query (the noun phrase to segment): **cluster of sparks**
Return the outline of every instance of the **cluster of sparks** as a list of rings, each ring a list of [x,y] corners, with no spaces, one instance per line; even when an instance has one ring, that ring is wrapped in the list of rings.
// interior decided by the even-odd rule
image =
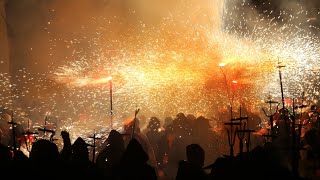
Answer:
[[[74,49],[74,60],[67,62],[64,66],[55,67],[49,74],[39,75],[36,79],[28,77],[28,70],[24,69],[17,79],[27,86],[19,89],[9,83],[9,74],[0,74],[1,82],[0,86],[6,96],[0,100],[14,107],[14,103],[21,96],[29,96],[37,102],[26,105],[27,114],[32,118],[33,112],[42,113],[49,111],[61,120],[58,128],[76,131],[75,136],[92,134],[93,129],[100,129],[110,125],[110,98],[112,98],[113,113],[115,126],[121,127],[121,121],[132,116],[137,107],[141,109],[141,113],[148,117],[153,116],[161,117],[172,116],[180,112],[188,114],[201,115],[212,117],[222,108],[228,105],[238,106],[244,104],[253,111],[267,105],[262,102],[270,93],[278,101],[281,97],[277,65],[279,60],[285,66],[282,70],[285,97],[299,97],[303,91],[311,98],[317,98],[319,92],[320,42],[316,35],[308,31],[316,27],[303,27],[309,20],[300,17],[307,12],[301,9],[293,15],[283,12],[276,18],[271,10],[249,18],[245,12],[235,15],[235,9],[245,8],[246,4],[224,10],[221,16],[222,25],[216,28],[207,16],[196,17],[201,19],[208,18],[208,23],[199,24],[194,17],[187,16],[171,15],[165,18],[155,27],[147,27],[141,22],[141,31],[133,36],[129,32],[115,41],[105,41],[103,34],[110,32],[101,28],[97,28],[97,37],[93,43],[95,48],[94,53]],[[30,94],[28,87],[31,83],[37,87],[38,92]],[[282,17],[292,17],[283,20]]]

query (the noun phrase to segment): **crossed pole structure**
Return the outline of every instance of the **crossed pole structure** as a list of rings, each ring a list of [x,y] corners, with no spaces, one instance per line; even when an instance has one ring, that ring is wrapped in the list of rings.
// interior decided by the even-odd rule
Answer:
[[[96,140],[102,139],[98,137],[96,137],[96,133],[94,132],[93,136],[89,137],[89,138],[93,139],[93,143],[94,144],[90,145],[93,149],[92,158],[92,162],[95,162],[95,158],[96,146]]]
[[[282,109],[282,113],[284,116],[284,120],[286,125],[288,125],[288,123],[289,119],[287,117],[286,119],[285,113],[286,115],[285,110],[285,103],[284,99],[283,84],[282,77],[282,73],[281,69],[287,66],[281,65],[281,63],[282,62],[278,61],[278,66],[277,66],[279,74],[280,85],[281,91],[281,95]]]
[[[241,105],[240,107],[240,111],[239,109],[240,117],[236,118],[232,118],[231,121],[237,121],[241,124],[239,124],[239,129],[236,130],[237,135],[239,140],[239,145],[240,157],[242,156],[243,152],[243,139],[245,134],[246,126],[246,121],[243,125],[242,122],[244,120],[248,120],[248,117],[242,117],[241,114]]]
[[[224,125],[229,126],[230,126],[230,130],[227,128],[228,142],[230,150],[230,156],[233,157],[234,157],[234,146],[236,135],[237,129],[238,131],[238,126],[242,124],[238,122],[234,122],[230,121],[232,122],[225,122]]]
[[[17,149],[16,144],[16,127],[17,123],[15,122],[14,121],[14,115],[12,110],[11,116],[11,120],[7,123],[11,125],[12,133],[12,141],[13,145],[12,143],[13,152],[15,153]]]
[[[56,139],[54,139],[53,136],[55,135],[55,131],[51,129],[46,128],[48,119],[47,115],[44,120],[44,127],[42,128],[38,128],[38,132],[39,131],[43,132],[44,136],[44,139],[46,137],[46,133],[48,132],[51,133],[50,140],[52,143],[54,140],[58,140]]]
[[[228,142],[230,150],[230,156],[233,157],[234,157],[234,146],[236,137],[238,137],[239,141],[239,151],[240,158],[243,158],[243,140],[246,134],[247,134],[246,143],[246,150],[249,156],[250,150],[250,141],[251,133],[256,131],[254,130],[248,129],[247,125],[248,123],[248,119],[250,119],[246,116],[242,116],[241,107],[240,105],[240,116],[237,118],[233,118],[232,111],[232,107],[231,110],[231,117],[230,122],[225,122],[224,125],[228,126],[231,128],[226,128],[228,137]]]
[[[293,174],[295,177],[299,177],[299,149],[297,146],[297,136],[295,128],[296,128],[296,124],[295,120],[296,120],[295,110],[294,99],[292,99],[293,105],[293,113],[292,115],[293,119],[291,119],[291,123],[290,125],[289,113],[287,117],[286,114],[286,112],[284,98],[283,85],[282,78],[282,74],[281,69],[287,66],[281,65],[281,63],[278,59],[278,64],[277,68],[278,68],[280,84],[281,92],[282,108],[282,112],[284,119],[285,124],[286,126],[290,126],[291,124],[291,139],[292,137],[291,144],[291,158],[292,158],[291,162],[291,166]]]
[[[269,118],[270,128],[270,130],[268,134],[264,134],[263,136],[267,138],[266,141],[267,139],[268,141],[268,138],[271,138],[271,142],[272,142],[275,136],[273,124],[274,119],[273,121],[274,114],[275,115],[278,111],[279,103],[276,101],[271,100],[271,98],[267,101],[264,102],[269,104],[269,116],[266,112],[264,108],[262,108],[263,111],[266,117],[267,116]],[[272,113],[272,104],[278,104],[274,113]]]
[[[303,99],[304,99],[304,95],[303,94],[301,105],[299,105],[295,106],[294,102],[295,102],[293,98],[293,115],[292,126],[293,126],[292,130],[295,130],[296,125],[298,128],[298,132],[294,131],[293,133],[292,131],[292,159],[293,157],[292,163],[292,167],[294,175],[299,176],[299,171],[298,173],[299,167],[299,157],[300,159],[299,152],[302,148],[303,149],[301,146],[301,139],[302,127],[306,126],[310,121],[313,115],[309,116],[306,122],[303,122],[302,117],[302,109],[303,109],[309,106],[305,105]],[[296,124],[296,116],[295,109],[300,109],[300,115],[298,124]]]
[[[27,131],[24,132],[23,135],[25,142],[27,151],[29,152],[31,151],[31,147],[30,136],[34,136],[40,133],[36,132],[31,132],[30,129],[30,121],[28,117],[27,126]]]
[[[230,157],[234,157],[234,149],[235,139],[237,134],[238,126],[242,124],[240,122],[236,122],[232,121],[233,117],[232,105],[230,108],[230,122],[225,122],[224,124],[225,126],[229,126],[230,127],[230,131],[227,127],[226,129],[228,138],[228,142],[230,150]]]

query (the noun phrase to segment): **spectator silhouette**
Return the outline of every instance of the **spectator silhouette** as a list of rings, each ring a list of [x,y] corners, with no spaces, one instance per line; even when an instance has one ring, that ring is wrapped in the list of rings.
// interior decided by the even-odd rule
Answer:
[[[89,162],[89,151],[87,147],[89,145],[80,137],[78,137],[75,141],[72,146],[72,161],[75,161],[81,163],[78,165],[84,165],[86,166]]]
[[[268,143],[266,143],[261,149],[260,145],[253,149],[251,155],[254,161],[252,166],[256,169],[251,168],[258,174],[264,173],[263,169],[268,169],[268,173],[265,175],[263,179],[274,179],[276,176],[276,179],[300,179],[300,177],[294,177],[294,176],[288,164],[291,161],[286,161],[283,159],[282,152],[279,153],[279,149],[272,144]],[[259,173],[259,169],[260,171],[261,173]]]
[[[141,132],[140,125],[140,120],[136,118],[124,124],[124,129],[123,134],[125,135],[124,137],[125,147],[128,145],[131,139],[131,138],[135,138],[142,146],[144,151],[148,154],[149,159],[148,162],[152,167],[157,168],[157,162],[154,150],[147,136]],[[133,132],[133,128],[134,126],[134,130]]]
[[[188,114],[186,117],[188,122],[191,126],[192,127],[194,127],[194,125],[196,121],[197,118],[192,114]]]
[[[178,172],[177,173],[176,180],[183,180],[187,179],[194,180],[199,180],[206,179],[206,175],[207,176],[205,172],[202,168],[204,164],[205,157],[205,153],[201,146],[197,144],[191,144],[186,147],[186,150],[187,160],[183,160],[179,162]]]
[[[29,169],[27,168],[30,164],[29,158],[20,150],[17,150],[14,154],[12,161],[12,163],[14,171],[18,172],[20,173],[15,173],[15,178],[20,179],[24,179],[26,174],[30,173]]]
[[[160,120],[156,117],[151,117],[148,125],[147,128],[146,137],[147,135],[148,140],[154,151],[154,152],[157,162],[161,161],[161,158],[157,155],[159,155],[159,142],[163,132],[159,131],[161,127],[160,122]]]
[[[5,146],[2,144],[0,144],[0,160],[1,166],[4,162],[5,163],[9,162],[12,158],[12,154],[9,148]]]
[[[0,174],[5,175],[5,173],[8,173],[11,169],[12,161],[11,163],[12,157],[12,156],[11,152],[9,148],[2,144],[0,144],[0,167],[1,171],[5,172]]]
[[[165,130],[167,126],[171,124],[172,124],[173,118],[169,116],[165,118],[164,121],[163,126],[162,126]]]
[[[98,169],[95,165],[94,163],[89,160],[89,152],[88,147],[89,145],[80,137],[78,137],[74,143],[72,145],[71,165],[71,172],[72,178],[76,178],[75,179],[79,178],[84,179],[89,178],[96,179],[94,178],[99,178],[100,176]]]
[[[211,163],[212,159],[218,158],[216,154],[218,150],[219,146],[221,146],[221,144],[216,144],[218,135],[212,130],[212,126],[210,124],[210,120],[206,118],[204,116],[200,116],[195,120],[194,131],[194,135],[193,133],[194,139],[193,143],[198,144],[204,149],[207,158],[205,164]]]
[[[60,153],[62,160],[66,161],[70,161],[71,159],[72,151],[72,147],[69,133],[66,131],[61,131],[61,135],[63,140],[63,147]]]
[[[151,165],[147,164],[148,159],[149,159],[148,155],[143,149],[140,143],[134,138],[132,139],[131,139],[125,151],[121,160],[121,164],[120,165],[121,171],[119,174],[119,179],[121,180],[138,179],[155,180],[158,178],[157,177],[155,169]]]
[[[30,157],[29,157],[31,161],[37,163],[35,165],[40,167],[44,165],[42,163],[48,164],[46,163],[57,163],[59,159],[59,154],[58,147],[53,143],[49,141],[44,139],[41,139],[32,144],[32,148],[30,153]]]
[[[59,153],[57,145],[53,143],[48,140],[42,139],[39,140],[33,143],[31,151],[29,157],[31,163],[31,167],[27,167],[27,168],[31,168],[29,172],[34,172],[32,171],[37,170],[36,172],[37,176],[41,177],[45,177],[49,175],[50,173],[50,177],[55,179],[59,178],[59,173],[52,173],[53,170],[53,172],[60,171],[56,168],[60,166],[60,161]]]
[[[185,153],[183,153],[185,150],[185,144],[181,139],[177,137],[176,132],[176,130],[173,125],[168,125],[165,130],[164,134],[161,138],[159,142],[159,152],[158,156],[160,160],[159,162],[159,166],[163,173],[167,180],[168,179],[175,179],[177,173],[178,165],[178,164],[181,159],[185,159]]]
[[[176,117],[172,122],[173,127],[178,138],[184,143],[184,147],[188,146],[187,145],[192,143],[192,138],[193,130],[191,125],[190,125],[188,120],[186,116],[182,113],[178,113],[176,116]]]
[[[117,172],[120,164],[120,161],[122,157],[125,150],[125,148],[124,141],[122,136],[118,131],[114,130],[112,130],[109,135],[105,143],[106,145],[104,149],[98,154],[96,161],[97,166],[101,172],[102,172],[104,177],[108,179],[112,179],[115,178],[115,172]]]

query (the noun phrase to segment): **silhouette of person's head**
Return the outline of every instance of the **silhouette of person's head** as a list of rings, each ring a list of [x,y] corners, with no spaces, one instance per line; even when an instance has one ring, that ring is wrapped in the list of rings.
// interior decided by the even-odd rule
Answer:
[[[160,127],[160,120],[156,117],[151,117],[148,125],[147,128],[151,130],[152,131],[157,131]]]
[[[127,147],[123,155],[123,159],[122,159],[124,163],[135,163],[133,164],[139,163],[137,164],[145,163],[149,160],[149,156],[148,155],[144,150],[142,146],[138,141],[137,139],[133,138],[132,138],[127,146]]]
[[[176,119],[185,119],[186,117],[184,113],[179,113],[176,115]]]
[[[169,116],[165,118],[164,121],[163,127],[165,128],[172,123],[173,119],[173,118]]]
[[[187,118],[184,113],[178,113],[172,122],[173,125],[176,126],[180,126],[178,127],[182,126],[187,123]]]
[[[205,129],[211,128],[212,128],[212,127],[209,122],[209,119],[206,118],[202,116],[199,116],[196,120],[196,122],[198,126],[198,127],[203,128],[207,128]]]
[[[190,125],[193,125],[197,118],[192,114],[188,114],[186,117],[187,120]]]
[[[43,165],[43,163],[48,164],[52,163],[56,163],[59,159],[59,151],[57,145],[48,140],[42,139],[40,139],[32,144],[32,148],[29,157],[29,159],[34,162]]]
[[[205,153],[203,149],[200,145],[196,144],[191,144],[186,147],[186,149],[187,161],[192,164],[198,166],[202,167],[204,164],[205,157]]]
[[[193,114],[189,114],[185,117],[188,117],[186,118],[192,121],[196,120],[196,118]]]
[[[89,145],[80,137],[79,136],[73,144],[72,147],[72,155],[74,160],[88,160],[89,158],[89,151],[87,146]]]
[[[107,140],[108,142],[108,144],[113,145],[118,145],[122,147],[124,147],[124,141],[122,136],[119,132],[115,130],[111,130],[110,134],[109,135]]]

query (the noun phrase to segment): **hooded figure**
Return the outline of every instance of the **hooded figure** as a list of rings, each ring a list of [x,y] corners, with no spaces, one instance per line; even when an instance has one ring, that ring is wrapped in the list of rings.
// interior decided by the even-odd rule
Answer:
[[[100,176],[99,172],[94,163],[89,160],[89,152],[88,147],[89,145],[80,137],[78,137],[74,143],[72,145],[71,165],[71,174],[73,179],[82,178],[80,179],[93,178],[91,179],[99,178]]]
[[[115,130],[111,130],[107,140],[106,140],[104,149],[98,154],[96,163],[101,172],[103,172],[104,177],[108,179],[112,179],[117,171],[120,163],[120,161],[125,150],[124,140],[123,139],[122,134]]]
[[[79,136],[73,144],[72,147],[72,160],[74,161],[78,161],[86,163],[88,160],[89,162],[89,152],[87,146],[89,145],[80,137]]]
[[[124,125],[124,130],[122,134],[125,134],[124,138],[125,146],[127,146],[132,138],[135,138],[142,146],[143,150],[147,153],[149,158],[148,162],[152,167],[157,168],[157,162],[154,150],[147,136],[140,131],[140,123],[139,119],[135,119],[131,121]],[[133,132],[133,126],[135,130]]]
[[[157,178],[155,168],[146,163],[149,159],[148,155],[143,149],[140,143],[134,138],[132,139],[131,139],[123,155],[120,166],[121,170],[121,173],[119,173],[119,177],[121,180],[132,179],[141,179],[156,180]]]

